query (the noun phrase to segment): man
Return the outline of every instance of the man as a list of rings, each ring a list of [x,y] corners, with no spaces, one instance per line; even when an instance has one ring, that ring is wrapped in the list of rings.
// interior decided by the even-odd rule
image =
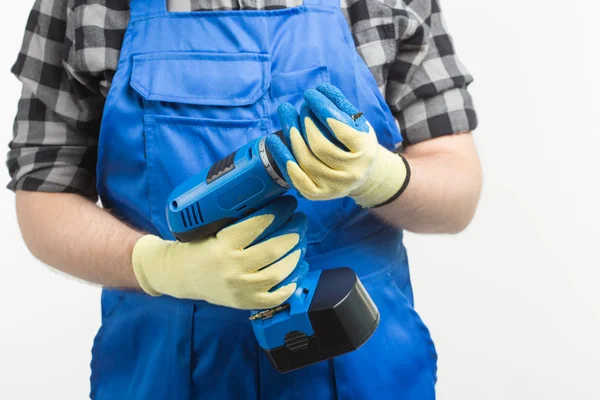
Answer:
[[[12,179],[9,187],[17,191],[17,210],[24,238],[35,257],[61,271],[103,286],[103,323],[92,349],[92,399],[204,398],[378,398],[433,399],[437,356],[427,329],[415,311],[401,229],[424,233],[458,233],[468,225],[475,211],[480,189],[480,167],[470,132],[477,126],[467,86],[472,81],[454,54],[452,42],[445,31],[437,1],[419,0],[391,3],[368,0],[347,3],[331,0],[247,3],[148,0],[71,2],[38,0],[31,14],[22,51],[12,71],[24,82],[8,164]],[[289,297],[304,274],[305,261],[314,269],[348,266],[355,270],[381,312],[380,327],[360,350],[282,376],[274,371],[256,345],[246,309],[274,307]],[[299,198],[284,197],[209,238],[186,244],[171,241],[164,213],[168,193],[179,183],[253,139],[282,128],[291,153],[277,159]],[[94,204],[99,193],[104,209]]]

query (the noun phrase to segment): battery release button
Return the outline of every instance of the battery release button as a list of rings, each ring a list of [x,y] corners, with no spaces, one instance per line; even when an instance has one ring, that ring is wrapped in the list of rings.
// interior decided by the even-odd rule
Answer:
[[[284,339],[286,347],[291,351],[294,352],[306,349],[309,345],[309,339],[307,335],[301,332],[297,331],[292,331],[287,334]]]

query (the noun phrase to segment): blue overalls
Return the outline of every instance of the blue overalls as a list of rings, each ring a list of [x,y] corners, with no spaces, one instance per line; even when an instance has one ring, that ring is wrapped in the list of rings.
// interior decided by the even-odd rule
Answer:
[[[299,108],[303,90],[331,81],[359,108],[375,128],[381,144],[392,150],[401,140],[395,122],[369,70],[356,51],[349,28],[340,10],[339,0],[305,0],[303,6],[278,10],[171,13],[166,10],[166,0],[130,0],[131,18],[123,43],[119,64],[106,103],[99,143],[98,188],[104,207],[133,227],[173,240],[165,219],[166,197],[175,186],[255,138],[278,130],[277,105],[287,101]],[[360,350],[283,375],[276,372],[258,346],[248,319],[248,312],[165,296],[153,298],[143,293],[105,289],[102,296],[102,326],[97,334],[92,352],[91,398],[96,399],[407,399],[429,400],[435,398],[436,354],[429,332],[413,308],[413,299],[402,232],[380,222],[348,198],[324,202],[299,201],[299,209],[309,216],[309,245],[306,259],[313,270],[345,266],[355,269],[381,313],[381,323],[373,336]]]

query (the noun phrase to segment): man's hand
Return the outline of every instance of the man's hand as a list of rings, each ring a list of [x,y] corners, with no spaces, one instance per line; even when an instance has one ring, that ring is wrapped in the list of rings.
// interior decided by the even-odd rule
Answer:
[[[289,298],[296,289],[296,283],[308,273],[308,266],[303,261],[306,245],[305,235],[308,227],[306,217],[301,214],[293,214],[296,207],[295,198],[284,196],[246,218],[222,230],[215,235],[194,242],[184,243],[165,241],[155,236],[148,235],[139,240],[133,251],[133,267],[141,287],[151,295],[167,294],[179,298],[205,300],[211,303],[241,309],[262,309],[277,306]]]
[[[361,206],[371,208],[373,212],[392,225],[418,233],[457,233],[465,229],[473,218],[480,196],[482,176],[478,155],[470,133],[448,135],[408,146],[402,157],[378,145],[375,133],[363,116],[356,117],[357,110],[336,88],[329,85],[323,85],[315,90],[308,90],[299,115],[291,104],[284,104],[278,109],[283,132],[296,160],[285,160],[285,172],[296,189],[305,197],[312,200],[324,200],[350,196]]]
[[[297,162],[291,161],[286,162],[286,169],[293,186],[305,197],[312,200],[327,200],[349,196],[356,200],[362,207],[374,207],[382,205],[400,196],[408,184],[410,173],[408,165],[403,158],[378,144],[376,133],[368,122],[336,87],[324,83],[315,90],[307,90],[304,95],[305,101],[298,116],[292,104],[284,103],[278,109],[283,132]]]
[[[17,212],[23,237],[32,254],[45,263],[72,276],[107,287],[138,290],[142,287],[153,294],[165,293],[175,296],[206,299],[213,302],[242,308],[267,307],[283,301],[307,272],[307,266],[303,261],[307,223],[303,216],[296,214],[290,219],[295,207],[294,199],[283,198],[235,225],[226,228],[213,237],[194,243],[185,244],[165,241],[153,236],[144,236],[86,198],[73,194],[17,191]],[[262,266],[269,266],[259,271]]]

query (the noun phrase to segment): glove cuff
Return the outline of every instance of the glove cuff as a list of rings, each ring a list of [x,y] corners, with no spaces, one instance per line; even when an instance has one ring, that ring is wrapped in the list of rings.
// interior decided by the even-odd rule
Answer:
[[[385,205],[393,201],[401,195],[407,187],[410,180],[410,167],[406,159],[400,155],[392,152],[379,145],[378,150],[369,174],[362,185],[349,194],[357,203],[364,208],[373,208]]]
[[[156,260],[157,253],[157,249],[162,249],[163,244],[163,240],[153,235],[145,235],[136,242],[132,254],[132,263],[135,276],[139,284],[143,291],[152,296],[160,296],[161,294],[154,289],[150,283],[148,275],[150,271],[146,271],[147,268],[151,268],[154,264],[146,262],[147,259]]]

